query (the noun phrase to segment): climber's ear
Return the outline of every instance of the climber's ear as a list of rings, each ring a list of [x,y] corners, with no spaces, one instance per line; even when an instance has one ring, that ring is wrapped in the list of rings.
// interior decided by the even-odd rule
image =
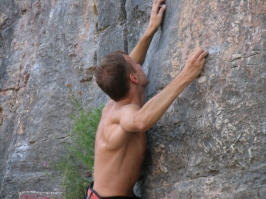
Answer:
[[[138,78],[136,74],[137,73],[130,73],[130,77],[129,75],[130,80],[132,83],[136,83],[137,85],[138,81]]]

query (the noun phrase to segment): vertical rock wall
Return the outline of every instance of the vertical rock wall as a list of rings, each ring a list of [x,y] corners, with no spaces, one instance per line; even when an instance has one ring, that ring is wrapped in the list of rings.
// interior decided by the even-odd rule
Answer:
[[[188,53],[196,46],[205,46],[209,51],[209,57],[202,73],[176,100],[157,124],[148,132],[149,140],[149,152],[145,165],[141,189],[143,198],[219,198],[224,199],[239,198],[266,198],[266,155],[265,148],[266,120],[265,116],[266,82],[265,62],[266,14],[266,2],[261,0],[234,0],[230,1],[216,0],[209,1],[191,0],[166,0],[167,7],[162,26],[155,35],[143,67],[150,80],[147,92],[148,100],[165,87],[183,69]],[[131,51],[144,31],[148,23],[152,0],[23,0],[0,0],[0,187],[0,198],[18,198],[19,192],[33,191],[44,192],[61,192],[60,178],[53,170],[51,162],[64,152],[61,142],[66,138],[71,125],[69,115],[73,109],[68,98],[69,93],[66,85],[71,84],[75,93],[80,92],[85,106],[96,106],[108,99],[96,86],[93,77],[93,71],[104,54],[117,50]]]
[[[74,92],[81,92],[84,100],[84,106],[88,106],[94,99],[96,90],[92,78],[92,73],[96,65],[96,42],[97,36],[95,21],[97,17],[93,10],[95,3],[91,1],[26,1],[0,1],[1,9],[1,67],[0,94],[1,118],[0,134],[1,138],[0,181],[1,193],[0,198],[18,198],[19,191],[60,192],[60,178],[57,173],[53,172],[52,163],[58,156],[64,154],[64,149],[61,143],[66,139],[71,126],[69,115],[72,111],[67,85],[72,85]]]
[[[266,6],[265,1],[222,1],[218,0],[212,1],[184,1],[177,3],[173,1],[167,1],[168,7],[158,44],[151,49],[145,66],[149,69],[150,86],[148,90],[149,98],[155,94],[177,75],[183,66],[188,52],[195,46],[205,46],[209,51],[207,62],[199,78],[186,89],[173,104],[164,116],[150,132],[150,148],[151,154],[148,163],[148,169],[144,187],[144,198],[196,198],[266,198],[266,190],[265,181],[266,177],[265,128],[266,110],[265,101],[266,93],[265,88],[266,84],[265,57],[265,18]]]

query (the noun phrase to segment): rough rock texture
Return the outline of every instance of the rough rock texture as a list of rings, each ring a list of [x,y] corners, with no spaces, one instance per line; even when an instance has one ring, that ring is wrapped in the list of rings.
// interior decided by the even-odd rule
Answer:
[[[141,189],[143,198],[192,198],[241,199],[266,198],[266,154],[265,150],[266,140],[266,73],[265,69],[266,53],[266,2],[262,0],[233,0],[229,1],[219,0],[166,0],[167,9],[162,26],[155,35],[143,67],[150,80],[147,92],[148,100],[165,87],[182,69],[188,54],[196,45],[205,46],[210,53],[202,73],[176,100],[157,124],[148,132],[149,140],[149,151],[145,165]],[[19,192],[31,191],[44,192],[60,192],[60,177],[54,172],[50,162],[56,159],[58,154],[65,152],[60,144],[67,136],[71,124],[68,116],[72,109],[68,96],[67,84],[71,84],[75,92],[80,92],[85,106],[96,106],[108,99],[96,86],[93,77],[93,72],[103,55],[118,49],[130,52],[147,26],[152,0],[40,0],[0,0],[0,187],[0,198],[18,198]]]

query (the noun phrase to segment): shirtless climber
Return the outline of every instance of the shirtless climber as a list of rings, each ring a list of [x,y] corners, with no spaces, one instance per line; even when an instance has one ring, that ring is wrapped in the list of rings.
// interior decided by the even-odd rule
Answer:
[[[127,199],[136,198],[133,193],[133,188],[135,184],[139,179],[141,166],[145,156],[147,140],[145,132],[157,122],[171,104],[189,83],[193,81],[200,73],[205,62],[205,58],[208,53],[200,48],[195,49],[189,56],[184,68],[178,76],[164,89],[145,104],[145,89],[148,83],[148,80],[141,67],[144,61],[150,43],[154,34],[161,23],[163,14],[167,6],[163,4],[165,0],[155,0],[152,7],[151,15],[148,27],[143,36],[129,56],[120,51],[112,53],[104,57],[101,63],[97,68],[95,74],[96,81],[100,88],[111,98],[102,112],[102,117],[97,130],[95,144],[94,182],[87,191],[87,198],[97,199],[98,198],[129,198]]]

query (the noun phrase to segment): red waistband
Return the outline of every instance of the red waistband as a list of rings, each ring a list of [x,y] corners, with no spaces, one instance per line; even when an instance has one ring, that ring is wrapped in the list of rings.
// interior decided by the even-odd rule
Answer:
[[[87,192],[88,199],[100,199],[102,198],[98,196],[94,191],[89,188]]]

